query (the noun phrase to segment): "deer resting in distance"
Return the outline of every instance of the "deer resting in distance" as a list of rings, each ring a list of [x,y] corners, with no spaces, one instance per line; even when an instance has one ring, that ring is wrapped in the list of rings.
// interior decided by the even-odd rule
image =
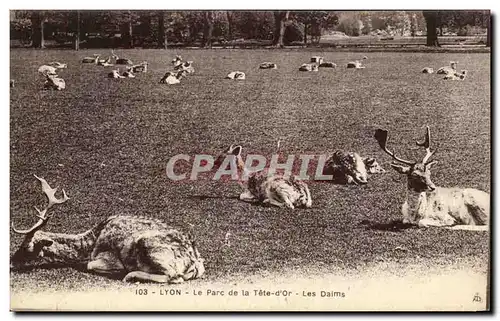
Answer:
[[[133,281],[167,283],[177,283],[201,277],[205,271],[203,261],[198,251],[191,235],[186,235],[158,220],[134,216],[110,216],[85,232],[77,234],[56,233],[41,231],[52,215],[47,212],[53,205],[65,203],[69,199],[64,190],[62,199],[55,196],[57,188],[51,188],[45,179],[35,176],[42,183],[42,189],[48,199],[48,205],[41,211],[36,208],[39,220],[30,228],[26,230],[18,230],[12,226],[15,233],[24,235],[24,239],[21,245],[11,258],[11,269],[24,268],[48,265],[71,266],[86,266],[86,270],[102,275],[123,277],[124,282]]]
[[[241,156],[242,146],[231,146],[222,153],[221,153],[214,163],[214,167],[220,167],[227,158],[231,163],[231,168],[236,168],[238,180],[240,185],[245,188],[244,192],[240,194],[239,199],[246,202],[258,202],[279,207],[286,207],[292,209],[296,207],[303,207],[310,208],[312,204],[311,194],[306,183],[293,176],[287,178],[282,175],[277,174],[273,175],[268,175],[268,170],[264,170],[256,172],[249,172],[245,166]],[[245,178],[249,179],[245,182]]]
[[[374,137],[382,149],[399,163],[392,163],[391,167],[401,174],[407,176],[407,189],[405,202],[402,206],[403,223],[415,224],[421,227],[434,226],[465,230],[488,230],[490,199],[489,193],[476,189],[456,187],[452,188],[436,187],[431,180],[431,167],[437,161],[428,161],[435,152],[430,151],[430,129],[427,127],[424,143],[417,141],[417,145],[426,148],[426,154],[421,161],[413,162],[398,157],[392,152],[388,150],[387,145],[388,131],[380,129],[376,130]]]

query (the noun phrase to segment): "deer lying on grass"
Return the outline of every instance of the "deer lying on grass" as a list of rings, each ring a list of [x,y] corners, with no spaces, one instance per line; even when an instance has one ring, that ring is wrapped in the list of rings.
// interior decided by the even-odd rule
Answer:
[[[50,187],[45,179],[35,176],[42,183],[42,189],[48,199],[48,205],[41,211],[37,209],[39,221],[28,230],[18,230],[12,225],[14,232],[25,236],[20,248],[11,256],[11,268],[15,269],[54,264],[65,266],[73,266],[86,265],[87,270],[102,275],[123,277],[124,282],[135,281],[165,283],[177,283],[201,277],[204,273],[204,264],[191,235],[184,234],[157,220],[133,216],[112,216],[102,221],[86,232],[75,234],[45,232],[41,230],[47,223],[51,216],[48,211],[53,205],[65,203],[69,199],[64,190],[62,198],[56,198],[55,194],[57,190]]]
[[[116,79],[127,78],[124,76],[120,75],[120,70],[118,69],[114,70],[112,70],[112,71],[108,73],[108,78],[112,78]]]
[[[246,76],[244,72],[234,71],[232,72],[231,72],[224,78],[226,79],[243,80],[247,77]]]
[[[114,60],[115,58],[115,64],[120,65],[132,65],[133,63],[130,59],[124,58],[119,58],[118,54],[117,56],[113,49],[112,48],[111,54],[113,58]]]
[[[321,68],[337,68],[337,64],[332,62],[323,62],[318,66]]]
[[[318,56],[313,56],[312,58],[311,56],[310,62],[319,65],[324,62],[324,57]]]
[[[108,66],[112,66],[115,65],[111,63],[111,59],[112,59],[110,55],[108,58],[104,59],[98,59],[97,61],[97,65],[106,67]]]
[[[91,63],[98,64],[98,59],[99,61],[100,54],[94,54],[93,57],[85,57],[82,59],[82,63]]]
[[[43,65],[39,67],[38,72],[46,76],[49,75],[55,75],[57,74],[57,70],[55,67],[47,65]]]
[[[362,158],[358,153],[346,153],[336,150],[327,160],[323,172],[324,175],[333,175],[333,182],[341,184],[352,184],[361,185],[367,184],[368,180],[368,174],[384,173],[385,171],[373,157],[366,157]]]
[[[273,175],[268,175],[268,170],[264,170],[256,172],[249,172],[245,166],[241,156],[242,146],[231,146],[221,154],[214,162],[214,167],[221,167],[226,168],[229,164],[231,169],[236,169],[239,184],[246,189],[240,194],[239,199],[246,202],[259,202],[263,204],[289,208],[302,207],[310,208],[312,204],[311,194],[306,183],[293,176],[286,178],[282,175],[277,174]]]
[[[179,55],[178,55],[171,61],[173,66],[176,67],[182,64],[182,57]]]
[[[186,72],[183,70],[176,72],[166,72],[164,76],[160,79],[159,83],[167,84],[171,85],[180,83],[180,81],[183,77]]]
[[[61,78],[60,78],[56,75],[46,75],[46,80],[44,84],[44,89],[64,90],[66,86],[65,84],[65,80]]]
[[[175,66],[173,70],[178,71],[182,70],[189,74],[191,74],[195,72],[195,70],[193,66],[193,61],[186,61]]]
[[[348,61],[347,68],[360,69],[364,69],[365,67],[366,66],[362,66],[361,62],[357,60],[356,61],[350,62],[349,63]]]
[[[457,72],[453,73],[446,74],[443,78],[445,80],[465,80],[467,74],[467,70],[462,70],[462,72],[460,73]]]
[[[147,72],[148,62],[145,61],[141,63],[133,66],[131,67],[133,72],[135,73],[139,72],[143,72],[145,73]]]
[[[430,74],[434,73],[434,69],[430,67],[426,67],[422,69],[422,73]]]
[[[124,76],[126,78],[134,78],[136,77],[132,71],[132,68],[131,67],[127,67],[126,71],[123,72],[122,76]]]
[[[259,65],[259,69],[277,69],[277,64],[275,63],[268,62],[264,62]]]
[[[315,63],[304,63],[299,67],[299,71],[314,72],[320,71],[319,70],[318,65]]]
[[[421,161],[413,162],[402,159],[386,148],[388,131],[379,129],[375,133],[375,138],[382,149],[398,162],[403,164],[391,163],[392,168],[407,177],[407,189],[405,202],[402,206],[403,223],[415,224],[421,227],[434,226],[465,230],[488,230],[490,198],[489,194],[481,190],[469,188],[462,189],[457,187],[453,188],[436,187],[431,180],[430,167],[437,162],[428,160],[436,151],[430,152],[430,130],[428,126],[424,142],[417,141],[417,145],[426,148],[426,154]]]
[[[457,71],[456,70],[458,63],[458,61],[451,61],[450,64],[450,66],[447,66],[439,68],[436,72],[436,74],[453,74]]]

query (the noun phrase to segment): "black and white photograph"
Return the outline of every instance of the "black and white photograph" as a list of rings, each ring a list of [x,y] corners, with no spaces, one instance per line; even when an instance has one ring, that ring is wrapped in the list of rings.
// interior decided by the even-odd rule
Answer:
[[[491,280],[492,90],[492,13],[487,7],[474,10],[434,9],[339,10],[301,9],[175,10],[165,9],[9,9],[9,75],[9,271],[10,312],[48,311],[269,312],[491,311]]]

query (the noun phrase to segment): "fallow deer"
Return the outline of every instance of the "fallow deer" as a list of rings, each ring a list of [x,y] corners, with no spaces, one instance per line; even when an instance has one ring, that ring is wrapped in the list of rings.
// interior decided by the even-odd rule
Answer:
[[[401,164],[391,162],[391,167],[401,174],[405,175],[407,179],[407,186],[406,199],[402,206],[403,223],[410,223],[421,227],[434,226],[465,230],[488,230],[489,218],[490,197],[488,193],[477,189],[469,188],[454,188],[436,187],[431,180],[431,167],[437,161],[428,161],[435,152],[430,150],[430,130],[427,126],[424,142],[417,141],[417,145],[425,148],[426,154],[421,161],[413,162],[398,157],[392,152],[387,149],[388,131],[377,129],[374,136],[381,148],[395,160]]]
[[[111,277],[120,277],[125,282],[137,281],[142,282],[177,283],[201,277],[204,273],[204,262],[197,249],[192,235],[182,233],[161,221],[142,217],[122,215],[108,217],[87,231],[79,234],[53,233],[42,230],[52,215],[47,212],[52,206],[66,202],[69,198],[63,189],[63,197],[58,199],[55,195],[58,188],[51,188],[46,180],[35,175],[42,185],[42,189],[48,199],[48,204],[42,211],[36,208],[39,220],[30,228],[26,230],[17,230],[12,223],[13,232],[24,235],[24,240],[19,248],[11,258],[11,266],[12,270],[42,266],[50,266],[86,267],[87,271]]]
[[[446,66],[439,68],[436,72],[436,74],[454,74],[457,70],[458,61],[451,61],[450,64],[450,66]]]
[[[318,66],[321,68],[337,68],[337,64],[333,62],[323,62]]]
[[[226,79],[243,80],[247,77],[246,76],[244,72],[236,71],[232,71],[234,72],[230,72],[225,78]]]
[[[189,74],[191,74],[195,72],[195,70],[193,66],[193,61],[185,61],[187,62],[183,62],[175,66],[174,65],[174,70],[178,71],[182,70]]]
[[[89,63],[98,64],[98,59],[99,61],[100,54],[94,54],[93,57],[85,57],[82,59],[82,63]]]
[[[361,62],[357,60],[356,61],[348,62],[347,67],[347,68],[360,69],[364,69],[365,67],[366,66],[362,66]]]
[[[177,72],[172,72],[170,71],[165,73],[165,75],[160,79],[159,83],[167,84],[171,85],[180,83],[180,81],[183,77],[186,71],[182,70]]]
[[[56,75],[46,75],[46,80],[44,84],[44,89],[63,90],[64,90],[66,86],[65,81],[64,79],[60,78]]]
[[[345,153],[337,149],[327,160],[323,172],[324,175],[333,175],[333,182],[341,184],[350,184],[363,185],[368,183],[368,174],[382,173],[386,172],[373,157],[362,157],[357,153]]]
[[[252,203],[257,202],[264,204],[293,209],[297,207],[303,207],[310,208],[312,205],[312,200],[309,188],[306,183],[293,176],[288,177],[278,174],[269,175],[269,171],[265,169],[261,171],[251,172],[246,168],[241,156],[242,146],[231,146],[222,153],[221,153],[214,163],[216,168],[229,164],[231,169],[236,169],[238,182],[246,190],[240,194],[239,199],[243,201]]]
[[[314,72],[320,71],[319,70],[318,65],[315,63],[304,63],[299,67],[299,71]]]
[[[422,69],[422,73],[429,74],[430,74],[434,73],[434,69],[430,67],[426,67]]]
[[[259,69],[277,69],[277,64],[275,63],[268,62],[264,62],[259,65]]]
[[[43,65],[38,68],[38,72],[46,76],[49,75],[55,75],[57,74],[57,70],[55,67],[47,65]]]
[[[130,59],[124,58],[120,58],[112,49],[111,54],[112,56],[115,60],[115,64],[120,65],[132,65],[133,63]]]
[[[139,64],[131,66],[133,72],[135,73],[140,72],[146,73],[147,72],[148,62],[145,61]]]

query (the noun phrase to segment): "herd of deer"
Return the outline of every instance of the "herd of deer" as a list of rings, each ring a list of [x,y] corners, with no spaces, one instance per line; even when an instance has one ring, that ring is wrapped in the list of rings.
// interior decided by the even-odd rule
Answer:
[[[205,273],[204,261],[197,248],[194,236],[190,233],[183,233],[158,220],[134,216],[111,216],[85,232],[78,234],[54,233],[42,230],[51,216],[49,209],[70,199],[63,188],[61,199],[54,196],[58,188],[51,188],[45,179],[34,175],[40,181],[48,203],[42,211],[36,208],[38,221],[28,230],[19,230],[12,226],[14,233],[25,235],[21,245],[11,258],[11,267],[15,269],[46,264],[69,266],[84,265],[87,271],[110,276],[119,276],[125,281],[171,283],[177,283],[201,277]],[[374,137],[381,149],[395,160],[390,167],[406,177],[407,184],[404,203],[401,208],[402,222],[417,227],[439,227],[453,229],[488,231],[490,195],[478,189],[437,187],[431,180],[431,166],[437,162],[430,160],[435,151],[431,151],[430,130],[427,126],[424,140],[416,143],[425,149],[426,155],[419,161],[405,161],[387,148],[388,131],[380,129],[376,130]],[[242,147],[232,145],[221,153],[213,164],[220,167],[224,160],[229,160],[238,171],[238,180],[244,191],[238,196],[241,201],[292,209],[312,207],[312,197],[307,183],[295,176],[286,177],[280,174],[269,174],[267,170],[249,173],[241,156]],[[326,161],[325,170],[332,175],[334,181],[345,184],[367,184],[368,174],[385,173],[384,169],[371,157],[362,157],[356,153],[345,153],[337,151]],[[184,62],[179,55],[172,62],[176,72],[169,72],[159,81],[169,83],[181,78],[183,74],[193,72],[192,62]],[[56,63],[40,67],[39,71],[47,75],[47,86],[65,86],[58,83],[57,70],[66,66]],[[147,71],[147,63],[129,67],[128,72]],[[260,65],[261,69],[276,69],[276,64],[266,62]],[[113,54],[116,63],[131,64],[131,60],[120,58]],[[85,58],[83,62],[100,63],[99,56]],[[110,64],[109,58],[101,63]],[[317,66],[325,62],[317,60]],[[456,70],[456,62],[450,70]]]
[[[205,272],[204,261],[198,250],[192,233],[183,233],[158,220],[134,216],[111,216],[87,231],[79,234],[53,233],[42,230],[51,216],[48,211],[53,205],[65,203],[69,198],[63,188],[61,199],[54,196],[58,188],[51,188],[45,180],[35,175],[49,201],[43,211],[36,208],[38,221],[28,230],[19,230],[12,226],[14,232],[25,236],[21,245],[11,258],[11,267],[15,269],[46,264],[56,264],[66,266],[84,265],[87,271],[110,276],[118,276],[127,282],[177,283],[201,277]],[[378,129],[374,136],[380,147],[397,162],[391,163],[392,168],[407,178],[406,197],[401,209],[403,223],[421,227],[430,226],[465,230],[488,231],[490,197],[488,193],[477,189],[436,187],[431,180],[430,167],[437,162],[429,160],[435,151],[430,150],[430,131],[428,127],[423,141],[416,144],[425,148],[426,153],[422,160],[410,161],[400,158],[387,148],[388,134],[386,130]],[[238,180],[245,190],[238,196],[241,201],[292,209],[312,207],[312,197],[307,183],[294,176],[286,177],[281,174],[268,175],[268,171],[248,172],[241,157],[242,146],[231,146],[219,155],[213,165],[220,166],[227,158],[238,171]],[[356,153],[344,153],[337,151],[329,159],[324,168],[342,183],[367,184],[367,173],[383,173],[384,171],[373,158],[362,158]],[[240,179],[247,176],[249,180]]]

